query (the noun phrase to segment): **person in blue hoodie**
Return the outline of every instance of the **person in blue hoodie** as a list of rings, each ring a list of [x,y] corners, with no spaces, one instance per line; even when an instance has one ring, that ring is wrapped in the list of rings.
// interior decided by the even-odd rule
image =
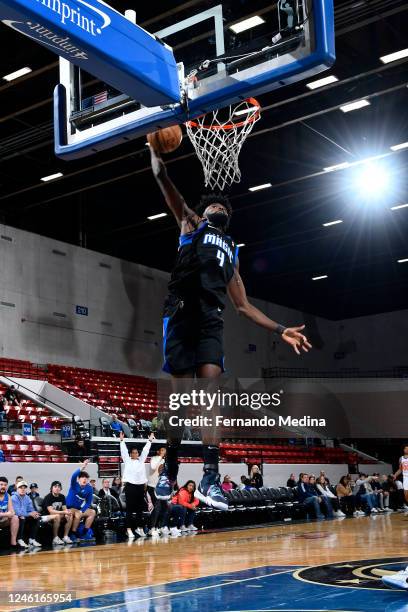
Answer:
[[[22,480],[17,483],[16,491],[12,495],[12,503],[15,514],[19,517],[19,528],[17,538],[17,542],[20,547],[24,549],[30,546],[37,548],[43,546],[36,539],[36,537],[40,522],[40,514],[34,509],[33,502],[27,494],[28,484]],[[29,534],[29,544],[26,543],[24,539],[24,533],[27,527]]]
[[[72,475],[70,486],[66,500],[67,509],[71,509],[74,516],[73,520],[72,531],[69,538],[73,541],[80,539],[87,541],[93,540],[94,536],[91,527],[94,521],[96,513],[91,507],[93,496],[93,490],[89,482],[89,474],[84,471],[89,462],[88,458]],[[77,532],[79,526],[82,519],[85,519],[85,534],[79,539]]]

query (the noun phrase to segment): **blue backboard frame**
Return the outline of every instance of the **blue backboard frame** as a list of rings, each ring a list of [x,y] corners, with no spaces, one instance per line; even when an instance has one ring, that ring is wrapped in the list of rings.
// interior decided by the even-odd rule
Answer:
[[[205,113],[242,100],[251,96],[256,96],[315,75],[331,67],[335,60],[334,14],[333,0],[309,0],[313,18],[312,23],[306,23],[304,27],[308,34],[306,40],[309,47],[302,53],[292,55],[282,63],[277,59],[267,61],[254,68],[244,70],[234,75],[218,75],[203,82],[199,90],[188,92],[188,110],[185,104],[177,103],[165,106],[145,107],[121,118],[89,130],[74,130],[68,120],[69,114],[67,106],[70,100],[70,93],[66,87],[70,64],[62,60],[61,73],[65,73],[65,85],[61,83],[56,86],[54,94],[55,146],[56,155],[67,160],[80,158],[115,146],[167,126],[184,122]]]

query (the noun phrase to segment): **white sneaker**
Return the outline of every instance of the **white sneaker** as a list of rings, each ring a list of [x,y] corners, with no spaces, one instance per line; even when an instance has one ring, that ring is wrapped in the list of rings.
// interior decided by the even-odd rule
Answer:
[[[127,534],[128,540],[133,540],[135,539],[135,535],[131,529],[129,527],[127,530]]]
[[[390,576],[384,576],[382,579],[383,583],[392,588],[408,590],[408,568]]]
[[[64,545],[64,541],[57,536],[53,539],[52,544],[56,546]]]
[[[35,547],[42,547],[42,544],[36,541],[35,539],[31,538],[29,540],[29,545]]]
[[[192,524],[188,526],[187,525],[187,530],[190,531],[198,531],[198,528]]]
[[[136,529],[135,532],[139,537],[144,538],[146,537],[146,535],[143,529],[139,527],[139,528]]]
[[[17,542],[18,545],[22,548],[28,548],[28,544],[26,544],[26,543],[23,539],[19,539]]]
[[[180,528],[180,531],[183,532],[187,532],[188,530],[186,526],[184,525],[183,524]]]
[[[165,537],[169,535],[170,531],[168,527],[166,526],[162,527],[159,531],[160,531],[162,536],[166,536]]]
[[[378,512],[377,508],[372,508],[371,512],[374,513],[378,513]]]
[[[160,530],[156,528],[152,528],[150,531],[150,535],[153,537],[160,537]]]
[[[360,510],[357,511],[358,516],[365,516],[365,512],[364,512]]]
[[[402,509],[403,509],[404,512],[408,512],[408,505],[406,504],[404,504]]]
[[[177,537],[181,535],[181,531],[176,527],[172,527],[171,529],[170,527],[170,535],[174,537]]]
[[[71,544],[74,542],[69,538],[68,534],[67,536],[64,536],[63,541],[64,544]]]
[[[377,507],[377,511],[380,512],[384,512],[384,509],[379,507]]]
[[[387,506],[384,510],[384,512],[390,513],[394,512],[394,510],[388,507]]]

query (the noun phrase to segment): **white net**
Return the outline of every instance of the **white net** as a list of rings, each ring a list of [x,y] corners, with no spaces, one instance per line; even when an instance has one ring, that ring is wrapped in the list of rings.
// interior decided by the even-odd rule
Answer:
[[[219,109],[186,123],[187,132],[203,168],[205,180],[205,186],[213,189],[217,188],[222,191],[225,187],[241,181],[241,172],[239,166],[239,156],[243,143],[260,117],[260,104],[252,98],[224,109]]]

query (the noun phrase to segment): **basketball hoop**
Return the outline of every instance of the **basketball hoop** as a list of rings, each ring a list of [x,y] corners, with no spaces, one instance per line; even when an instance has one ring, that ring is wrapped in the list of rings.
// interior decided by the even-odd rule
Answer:
[[[186,123],[187,133],[203,166],[206,187],[217,188],[221,190],[235,182],[241,182],[241,173],[238,162],[240,152],[244,142],[259,119],[261,107],[255,98],[249,98],[236,105],[232,105],[223,109],[219,109],[190,121]]]

